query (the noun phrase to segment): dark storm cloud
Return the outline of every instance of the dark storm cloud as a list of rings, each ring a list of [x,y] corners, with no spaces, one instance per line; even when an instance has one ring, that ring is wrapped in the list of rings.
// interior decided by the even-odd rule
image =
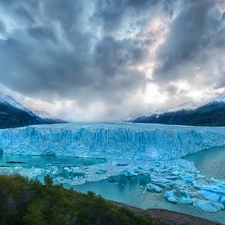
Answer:
[[[148,53],[147,48],[148,47],[144,42],[138,43],[140,42],[134,42],[133,40],[129,39],[125,39],[121,41],[116,41],[114,38],[110,37],[104,37],[98,44],[96,47],[95,55],[96,63],[106,76],[117,75],[118,73],[121,69],[126,70],[126,68],[130,66],[134,66],[138,64],[146,57]]]
[[[150,1],[142,0],[138,1],[132,0],[131,1],[127,0],[105,0],[107,1],[98,0],[96,6],[95,4],[96,10],[92,18],[96,23],[102,23],[103,26],[105,31],[111,31],[116,29],[120,26],[123,21],[124,17],[126,14],[138,12],[139,14],[142,13],[146,9],[150,7],[146,7],[152,4],[156,4],[156,1]]]
[[[48,101],[60,98],[65,100],[70,99],[76,100],[78,105],[85,107],[98,100],[105,105],[110,105],[110,113],[117,111],[117,107],[130,100],[132,94],[144,89],[146,84],[145,73],[137,70],[138,66],[151,63],[155,55],[159,66],[154,69],[154,81],[159,83],[178,79],[186,76],[200,67],[201,71],[206,70],[205,63],[209,61],[211,54],[217,54],[212,49],[219,49],[224,47],[225,34],[224,30],[225,16],[217,10],[222,1],[206,0],[191,1],[169,0],[98,0],[94,1],[88,0],[7,0],[0,0],[0,81],[4,86],[27,96],[40,98]],[[169,32],[163,44],[154,53],[154,44],[157,40],[159,34],[153,30],[148,30],[155,18],[164,23],[167,19]],[[167,92],[171,95],[176,92],[175,87],[169,86]],[[222,59],[216,63],[221,66]],[[184,67],[186,72],[180,73]],[[222,49],[218,52],[222,54]]]
[[[175,5],[173,0],[164,0],[160,1],[156,0],[107,0],[105,1],[101,0],[97,0],[95,6],[96,10],[91,19],[94,23],[99,25],[103,27],[103,32],[108,32],[106,33],[112,32],[118,29],[125,23],[129,21],[132,25],[141,26],[147,22],[151,16],[154,16],[154,13],[159,11],[157,9],[161,6],[163,13],[172,16],[174,12],[173,12]],[[147,14],[148,18],[143,20],[143,16]],[[158,16],[162,16],[159,13]]]
[[[178,88],[174,85],[170,84],[166,87],[167,93],[168,91],[169,96],[175,96],[177,94],[178,90]]]
[[[218,48],[218,46],[224,47],[224,40],[223,38],[225,34],[224,26],[224,22],[219,11],[218,5],[222,3],[222,1],[206,0],[201,0],[197,1],[184,1],[181,11],[172,24],[168,35],[164,43],[158,48],[157,53],[158,66],[155,68],[154,73],[155,80],[159,82],[165,81],[166,82],[181,79],[189,79],[197,74],[193,71],[198,67],[204,68],[204,62],[213,59],[208,55],[207,51]],[[217,49],[219,54],[223,53],[222,49]]]
[[[20,6],[18,6],[15,10],[15,14],[16,14],[20,17],[25,21],[26,21],[32,24],[33,23],[35,22],[34,19],[29,11],[22,5]]]
[[[47,40],[47,39],[52,41],[53,43],[57,44],[57,39],[55,35],[53,30],[51,28],[43,26],[38,26],[36,27],[32,27],[27,29],[28,35],[32,36],[34,38],[41,40]]]
[[[0,20],[0,34],[5,34],[5,27],[1,22]]]
[[[3,10],[6,19],[10,19],[17,24],[4,40],[0,40],[0,52],[1,82],[6,86],[18,92],[29,96],[40,97],[46,100],[50,100],[56,96],[60,96],[65,99],[76,99],[80,105],[87,105],[97,99],[104,102],[121,103],[134,91],[144,85],[144,73],[137,71],[134,67],[148,56],[148,43],[140,39],[138,40],[128,38],[120,40],[110,35],[96,35],[97,26],[102,26],[105,30],[105,24],[112,20],[114,24],[118,22],[116,18],[122,21],[129,11],[126,7],[136,10],[146,10],[147,5],[154,5],[156,1],[120,1],[96,1],[95,5],[90,1],[57,0],[53,2],[52,0],[38,1],[11,1],[1,1],[0,6]],[[109,7],[112,4],[111,20],[104,19],[97,25],[93,19],[97,15],[101,17],[106,17],[101,6],[98,10],[98,6],[105,4]],[[5,28],[3,22],[1,27]]]

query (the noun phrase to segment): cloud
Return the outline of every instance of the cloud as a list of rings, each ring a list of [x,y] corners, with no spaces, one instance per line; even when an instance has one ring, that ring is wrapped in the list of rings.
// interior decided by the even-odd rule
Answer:
[[[219,47],[224,47],[223,38],[225,34],[223,17],[219,9],[220,4],[223,1],[217,1],[207,0],[205,1],[201,0],[199,1],[186,1],[179,14],[172,23],[167,37],[165,41],[157,50],[156,54],[158,63],[154,70],[154,77],[157,82],[166,82],[181,79],[195,79],[198,74],[197,69],[200,68],[206,73],[202,76],[207,76],[208,62],[213,60],[213,56],[208,53],[215,53],[224,56],[224,51]],[[213,76],[213,70],[210,69],[211,76]]]
[[[138,71],[135,67],[148,55],[147,44],[141,40],[137,41],[128,38],[119,40],[112,35],[96,35],[95,28],[95,24],[92,20],[98,9],[94,3],[90,1],[83,1],[57,0],[56,2],[48,1],[12,1],[1,1],[0,6],[5,12],[4,17],[5,25],[2,22],[2,31],[5,26],[8,31],[6,39],[0,39],[0,64],[2,72],[0,76],[2,84],[22,94],[35,98],[41,98],[46,101],[74,99],[80,107],[84,107],[88,109],[89,105],[100,100],[105,107],[110,101],[110,105],[122,105],[124,101],[131,97],[132,93],[140,89],[144,84],[145,76],[143,72]],[[116,110],[108,108],[110,114]],[[127,6],[132,2],[126,2]],[[121,13],[121,19],[124,17]],[[115,5],[119,5],[119,1]],[[7,14],[5,10],[9,10]]]
[[[153,106],[145,104],[145,91],[148,84],[148,79],[153,78],[151,82],[160,87],[159,92],[173,98],[179,88],[170,84],[179,80],[196,80],[196,85],[204,80],[204,85],[208,85],[213,80],[214,88],[218,88],[225,84],[223,63],[224,55],[225,34],[224,30],[225,14],[222,5],[223,1],[203,0],[195,1],[165,0],[161,1],[153,0],[98,0],[94,1],[88,0],[75,1],[71,0],[20,0],[1,0],[0,5],[0,66],[1,70],[0,79],[2,85],[25,96],[53,104],[56,100],[62,102],[61,108],[78,111],[81,115],[87,113],[86,118],[93,119],[101,115],[102,118],[115,118],[119,115],[124,116],[126,110],[134,113],[140,110],[150,110]],[[147,75],[147,68],[155,66],[151,75]],[[67,103],[72,101],[77,103],[67,107]],[[95,105],[100,109],[94,114]],[[148,96],[152,91],[148,89]],[[212,61],[213,56],[217,61]],[[58,110],[65,114],[64,110]]]

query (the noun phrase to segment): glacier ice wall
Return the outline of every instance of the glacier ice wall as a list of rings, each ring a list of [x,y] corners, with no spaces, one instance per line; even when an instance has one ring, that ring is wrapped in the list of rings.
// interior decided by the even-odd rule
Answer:
[[[149,159],[161,160],[176,159],[201,150],[216,146],[225,146],[225,127],[199,127],[179,126],[152,124],[113,123],[73,123],[71,124],[38,125],[18,128],[0,130],[0,148],[5,153],[27,155],[49,155],[47,154],[80,157],[99,157],[123,159],[134,159],[151,160]]]

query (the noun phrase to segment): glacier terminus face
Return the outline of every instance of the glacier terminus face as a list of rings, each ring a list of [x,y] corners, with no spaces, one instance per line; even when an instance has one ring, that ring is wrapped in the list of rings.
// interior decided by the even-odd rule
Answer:
[[[71,124],[37,125],[11,129],[6,129],[0,130],[0,148],[4,153],[26,155],[55,155],[79,157],[100,157],[121,159],[150,160],[160,160],[177,159],[198,151],[212,147],[225,145],[225,127],[199,127],[179,126],[152,124],[113,123],[73,123]]]

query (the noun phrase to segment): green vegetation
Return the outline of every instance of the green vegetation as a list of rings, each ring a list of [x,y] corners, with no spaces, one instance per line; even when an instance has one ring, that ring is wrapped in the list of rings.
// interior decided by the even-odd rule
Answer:
[[[156,225],[164,224],[155,220],[148,216],[138,216],[133,213],[127,208],[118,206],[105,200],[100,196],[95,196],[95,194],[91,192],[84,194],[78,193],[72,190],[68,190],[59,185],[53,185],[52,178],[48,175],[44,177],[45,185],[43,185],[37,180],[29,180],[17,174],[12,176],[0,175],[0,225],[20,225],[24,224],[27,225],[50,225],[89,224],[87,225],[102,224],[112,225],[119,224],[124,225],[128,224],[130,225],[135,224],[142,225],[140,224],[148,225],[152,224]]]

